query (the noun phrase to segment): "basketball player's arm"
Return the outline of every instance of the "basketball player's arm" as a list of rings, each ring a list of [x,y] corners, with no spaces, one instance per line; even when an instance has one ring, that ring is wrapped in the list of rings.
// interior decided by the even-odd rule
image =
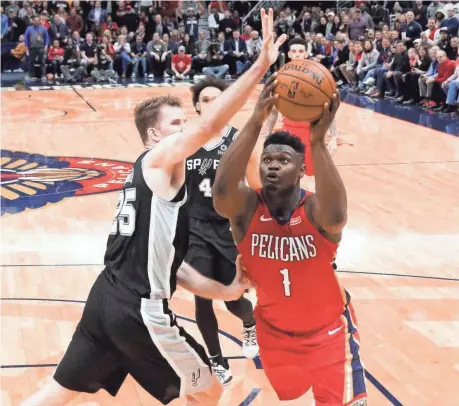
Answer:
[[[203,276],[188,264],[183,262],[177,272],[177,283],[184,288],[196,295],[208,299],[230,301],[239,299],[243,294],[245,290],[253,287],[247,279],[243,277],[240,261],[236,262],[237,268],[236,275],[231,285],[226,286],[216,281]]]
[[[272,94],[276,84],[276,73],[268,81],[260,95],[259,99],[253,113],[237,138],[230,146],[223,156],[218,166],[212,192],[214,208],[223,217],[233,220],[241,215],[246,211],[247,203],[252,196],[256,193],[245,183],[245,176],[251,156],[256,145],[264,122],[271,112],[274,104],[275,98]]]
[[[229,121],[241,108],[246,102],[252,92],[268,70],[273,61],[277,59],[279,47],[284,43],[287,37],[283,35],[274,43],[272,38],[273,26],[273,16],[271,8],[268,17],[262,8],[262,22],[264,37],[263,49],[256,61],[249,70],[219,96],[212,104],[212,110],[200,116],[196,126],[188,129],[181,133],[174,134],[163,139],[147,155],[147,167],[157,168],[171,167],[184,160],[195,152],[223,129]]]
[[[345,187],[325,143],[325,136],[334,118],[339,105],[339,94],[334,96],[331,108],[331,111],[326,103],[322,118],[317,122],[311,125],[311,149],[313,162],[315,170],[315,183],[316,193],[309,199],[311,206],[311,210],[313,221],[319,228],[323,230],[331,236],[339,236],[346,223],[347,217],[347,200]]]

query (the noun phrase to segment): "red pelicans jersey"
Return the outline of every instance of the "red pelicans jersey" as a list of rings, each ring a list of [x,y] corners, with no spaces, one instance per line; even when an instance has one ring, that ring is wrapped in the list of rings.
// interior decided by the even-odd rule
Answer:
[[[311,150],[310,145],[310,122],[296,122],[291,120],[284,116],[283,119],[283,129],[300,138],[306,147],[305,156],[306,176],[314,176],[314,170]]]
[[[260,201],[244,238],[237,246],[242,256],[242,262],[246,269],[249,280],[256,284],[258,303],[255,311],[256,317],[260,317],[274,328],[290,333],[303,333],[318,329],[341,317],[347,302],[344,289],[340,286],[332,266],[338,245],[327,240],[308,220],[304,205],[307,194],[302,190],[304,195],[287,224],[281,225],[272,217],[259,191]]]

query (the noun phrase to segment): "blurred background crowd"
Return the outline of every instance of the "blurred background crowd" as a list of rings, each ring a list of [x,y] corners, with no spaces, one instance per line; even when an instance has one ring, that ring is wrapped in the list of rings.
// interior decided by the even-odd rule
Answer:
[[[1,1],[1,34],[2,72],[23,72],[26,80],[40,80],[44,83],[110,82],[155,80],[160,81],[197,80],[205,74],[232,80],[244,73],[256,59],[262,46],[260,8],[272,7],[275,11],[276,35],[287,34],[290,40],[301,39],[305,49],[305,57],[320,62],[332,72],[338,86],[375,98],[390,98],[396,103],[417,104],[443,114],[458,114],[459,62],[458,55],[459,1],[222,1],[57,1]],[[268,75],[289,61],[287,41]]]

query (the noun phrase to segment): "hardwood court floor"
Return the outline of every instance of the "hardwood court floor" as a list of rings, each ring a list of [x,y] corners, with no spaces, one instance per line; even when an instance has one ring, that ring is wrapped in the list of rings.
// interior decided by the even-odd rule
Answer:
[[[132,109],[141,99],[170,92],[182,98],[188,115],[195,116],[186,87],[142,89],[88,89],[38,92],[33,91],[2,93],[2,211],[2,215],[1,356],[1,405],[16,405],[45,382],[64,352],[79,319],[90,287],[101,269],[104,250],[118,194],[105,192],[121,184],[142,147],[132,119]],[[454,137],[343,103],[337,117],[340,145],[334,155],[348,192],[349,217],[338,259],[341,280],[352,296],[359,321],[363,359],[368,370],[370,405],[459,405],[457,386],[459,379],[459,267],[457,256],[459,236],[459,143]],[[277,401],[262,370],[254,362],[243,359],[240,344],[240,323],[216,303],[225,355],[233,358],[230,362],[236,381],[226,389],[220,405],[276,405]],[[95,395],[79,395],[73,405],[158,405],[129,378],[115,399],[101,391]],[[201,338],[195,325],[192,295],[179,289],[172,302],[174,312],[186,318],[181,324],[197,337]],[[233,121],[239,128],[247,118],[257,97],[256,93]]]

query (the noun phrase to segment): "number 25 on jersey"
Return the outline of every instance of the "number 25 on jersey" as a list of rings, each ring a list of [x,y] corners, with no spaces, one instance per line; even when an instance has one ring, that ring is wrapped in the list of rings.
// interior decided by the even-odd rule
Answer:
[[[122,190],[116,207],[115,219],[113,221],[111,229],[110,234],[115,234],[119,231],[120,234],[124,236],[130,236],[134,233],[135,227],[136,210],[132,204],[136,199],[136,188],[129,188],[131,189]]]

